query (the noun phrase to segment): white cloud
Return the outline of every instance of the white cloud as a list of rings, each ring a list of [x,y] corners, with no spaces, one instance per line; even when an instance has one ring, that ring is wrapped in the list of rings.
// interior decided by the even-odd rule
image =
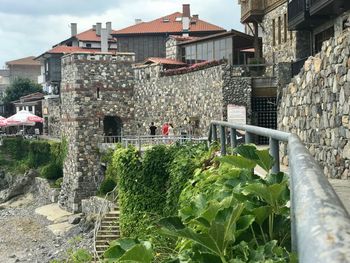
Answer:
[[[72,21],[78,23],[78,33],[88,29],[97,22],[106,22],[111,21],[113,29],[120,29],[132,25],[137,17],[145,21],[149,21],[157,18],[177,11],[181,12],[183,1],[177,0],[135,0],[131,1],[125,0],[87,0],[25,0],[0,0],[1,7],[0,14],[0,37],[1,41],[0,58],[0,67],[7,61],[12,60],[31,55],[36,56],[51,48],[51,46],[71,36],[69,26]],[[185,2],[191,4],[191,14],[199,14],[200,18],[214,24],[228,29],[232,28],[242,30],[243,26],[239,23],[240,17],[240,8],[233,0],[223,0],[219,1],[211,0],[189,0]]]

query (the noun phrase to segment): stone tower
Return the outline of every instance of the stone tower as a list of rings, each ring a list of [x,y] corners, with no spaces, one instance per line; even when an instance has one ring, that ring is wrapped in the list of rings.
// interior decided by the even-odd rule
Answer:
[[[134,53],[97,53],[93,54],[81,53],[73,53],[62,58],[61,106],[62,110],[61,120],[62,124],[62,135],[68,142],[68,155],[65,160],[63,182],[59,199],[60,205],[73,212],[78,212],[81,208],[81,200],[95,194],[101,178],[99,158],[99,143],[103,142],[103,135],[113,135],[130,134],[135,130],[132,126],[134,115],[133,94],[134,84],[132,66],[135,58]],[[111,119],[113,123],[108,123]]]

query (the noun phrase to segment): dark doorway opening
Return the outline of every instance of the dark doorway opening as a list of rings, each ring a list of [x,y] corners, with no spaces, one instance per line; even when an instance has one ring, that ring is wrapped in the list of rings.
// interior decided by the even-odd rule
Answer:
[[[253,97],[252,100],[252,124],[257,126],[262,127],[273,129],[277,129],[277,108],[276,97]],[[257,136],[255,143],[262,145],[268,144],[270,139],[262,136]]]
[[[121,142],[122,131],[123,125],[122,120],[117,116],[105,116],[103,122],[104,132],[105,138],[105,142],[112,143]]]

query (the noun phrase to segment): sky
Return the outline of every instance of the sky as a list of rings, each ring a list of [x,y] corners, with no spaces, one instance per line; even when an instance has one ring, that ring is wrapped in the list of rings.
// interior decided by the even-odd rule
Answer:
[[[228,30],[233,29],[242,31],[243,27],[240,23],[240,7],[236,0],[144,0],[0,0],[0,68],[4,67],[6,61],[13,60],[29,56],[37,56],[48,50],[54,45],[70,36],[70,23],[74,22],[78,24],[78,33],[86,30],[92,27],[97,22],[112,22],[112,29],[117,30],[134,24],[136,18],[140,18],[144,21],[149,21],[176,12],[182,12],[182,4],[190,4],[191,10],[191,14],[199,14],[199,18],[211,23],[222,27]]]

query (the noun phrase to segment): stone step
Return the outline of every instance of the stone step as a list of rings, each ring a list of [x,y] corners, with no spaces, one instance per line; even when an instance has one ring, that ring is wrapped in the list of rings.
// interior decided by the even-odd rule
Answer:
[[[109,246],[107,245],[96,245],[96,251],[98,252],[103,251],[104,253],[105,250],[109,248]]]
[[[98,240],[97,242],[96,240],[96,245],[109,245],[111,241],[112,242],[114,240]]]
[[[120,228],[119,226],[107,225],[102,225],[101,227],[100,225],[100,230],[108,230],[115,231],[120,229]]]
[[[120,211],[118,210],[113,210],[108,213],[110,215],[120,215]]]
[[[97,235],[96,237],[96,241],[107,240],[114,240],[119,238],[120,237],[119,235],[111,234],[106,234],[102,235]]]
[[[119,235],[120,233],[119,229],[112,229],[114,230],[106,229],[100,229],[97,234],[98,235],[110,235],[112,234]]]
[[[101,223],[113,223],[117,224],[119,222],[119,218],[103,218],[101,221]]]

